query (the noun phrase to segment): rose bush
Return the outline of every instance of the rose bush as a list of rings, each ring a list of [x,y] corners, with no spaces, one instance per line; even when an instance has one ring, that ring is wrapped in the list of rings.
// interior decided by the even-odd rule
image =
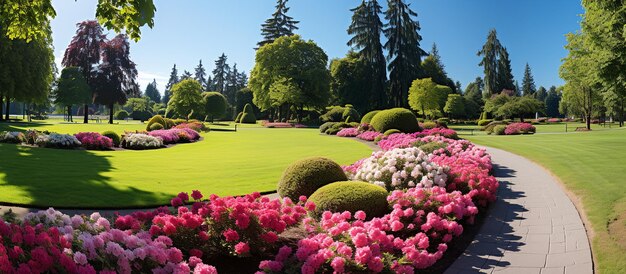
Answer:
[[[113,146],[113,142],[111,138],[104,136],[99,133],[93,132],[82,132],[74,135],[78,141],[82,144],[82,147],[89,150],[110,150]]]

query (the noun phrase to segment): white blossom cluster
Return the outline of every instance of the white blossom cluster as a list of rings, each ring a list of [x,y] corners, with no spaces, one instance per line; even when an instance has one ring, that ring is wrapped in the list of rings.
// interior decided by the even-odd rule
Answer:
[[[0,132],[0,143],[21,143],[25,141],[25,137],[23,133],[19,132]]]
[[[74,135],[64,134],[52,133],[48,135],[44,134],[37,136],[35,143],[41,147],[56,148],[65,148],[63,149],[80,147],[81,143]]]
[[[163,140],[161,138],[148,135],[144,134],[129,134],[125,135],[122,141],[122,147],[129,149],[153,149],[160,148],[164,146]]]
[[[356,171],[353,179],[372,183],[384,187],[390,191],[411,188],[415,187],[420,188],[430,188],[434,186],[445,187],[447,179],[447,167],[442,167],[429,161],[428,155],[416,147],[410,147],[408,148],[399,148],[387,151],[381,151],[373,153],[370,157],[365,159],[362,164]]]

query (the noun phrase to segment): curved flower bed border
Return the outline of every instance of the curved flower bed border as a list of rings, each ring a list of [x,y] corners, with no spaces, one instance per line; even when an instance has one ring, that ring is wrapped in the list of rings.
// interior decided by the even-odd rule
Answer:
[[[431,135],[422,137],[418,134],[393,134],[378,142],[383,150],[400,150],[423,143],[436,142],[449,144],[428,155],[428,161],[447,168],[447,183],[445,187],[413,188],[392,191],[387,199],[392,210],[382,217],[370,219],[364,212],[324,212],[321,219],[308,218],[308,213],[315,210],[315,205],[302,196],[297,202],[289,199],[271,199],[255,193],[241,197],[219,197],[212,194],[207,201],[202,201],[203,195],[198,191],[180,194],[170,201],[173,209],[163,207],[153,211],[142,211],[108,220],[95,213],[90,216],[66,216],[52,209],[29,214],[23,221],[8,217],[0,225],[0,234],[3,244],[0,248],[0,260],[1,272],[127,273],[136,272],[171,273],[217,273],[216,269],[208,263],[223,260],[223,256],[246,259],[265,259],[258,264],[259,273],[337,273],[360,272],[413,273],[419,269],[429,268],[442,259],[451,242],[463,235],[464,225],[474,223],[478,213],[494,200],[498,182],[489,173],[491,169],[490,157],[485,151],[464,140],[456,140]],[[349,174],[365,166],[362,160],[344,168]]]

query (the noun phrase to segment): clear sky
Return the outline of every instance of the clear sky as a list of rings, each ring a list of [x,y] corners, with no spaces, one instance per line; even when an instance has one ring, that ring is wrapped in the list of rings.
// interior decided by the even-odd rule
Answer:
[[[583,11],[579,0],[407,0],[418,14],[417,18],[421,25],[422,47],[429,52],[433,42],[437,44],[448,74],[452,79],[460,81],[464,87],[478,76],[483,76],[482,68],[478,66],[480,59],[476,54],[484,43],[488,32],[492,27],[497,29],[499,40],[509,51],[515,78],[521,83],[525,62],[530,64],[537,86],[559,85],[563,83],[557,74],[561,59],[567,55],[564,35],[579,29],[580,15]],[[192,72],[201,58],[209,74],[218,56],[225,52],[230,64],[237,63],[238,68],[249,72],[254,64],[254,47],[260,39],[260,26],[274,11],[275,0],[155,0],[156,12],[154,28],[143,27],[141,41],[131,44],[131,57],[138,66],[140,83],[143,90],[148,82],[155,78],[162,93],[172,66],[176,63],[181,75],[184,69]],[[315,41],[332,58],[343,57],[350,48],[345,44],[349,39],[346,30],[350,23],[352,13],[348,10],[360,4],[360,0],[290,0],[290,16],[300,21],[298,33],[304,38]],[[76,29],[75,24],[95,17],[96,0],[52,0],[58,15],[52,22],[55,55],[58,64]],[[385,7],[387,1],[381,0],[381,4]],[[115,34],[109,30],[109,38]]]

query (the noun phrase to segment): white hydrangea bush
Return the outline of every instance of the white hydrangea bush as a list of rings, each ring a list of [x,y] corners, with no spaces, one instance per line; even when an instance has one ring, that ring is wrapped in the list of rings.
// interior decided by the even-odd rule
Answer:
[[[0,132],[0,143],[13,143],[17,144],[21,143],[25,141],[25,136],[23,133],[19,132]]]
[[[122,141],[122,147],[128,149],[155,149],[160,148],[164,146],[163,140],[159,137],[155,137],[145,134],[136,133],[132,134],[125,135]]]
[[[436,186],[445,187],[447,179],[447,167],[443,167],[429,161],[428,155],[416,147],[411,147],[407,148],[399,148],[386,151],[381,151],[373,153],[370,157],[365,159],[352,177],[353,180],[366,181],[384,187],[389,191],[411,188],[430,188]]]

